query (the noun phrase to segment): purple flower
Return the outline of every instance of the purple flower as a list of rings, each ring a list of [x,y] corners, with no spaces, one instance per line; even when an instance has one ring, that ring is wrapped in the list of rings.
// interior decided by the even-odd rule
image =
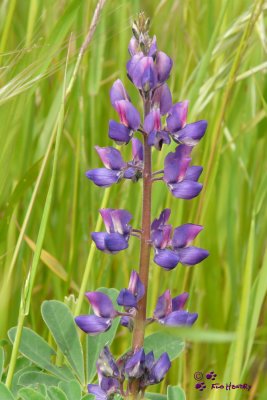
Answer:
[[[144,124],[144,128],[145,130],[148,135],[148,143],[150,146],[154,146],[159,150],[161,150],[163,144],[170,144],[170,140],[169,135],[166,131],[162,130],[161,121],[160,108],[154,108],[145,118]]]
[[[106,345],[101,352],[98,359],[96,364],[97,368],[98,377],[99,385],[91,384],[88,385],[88,392],[94,395],[96,400],[107,400],[111,398],[110,396],[114,395],[115,393],[119,393],[120,385],[120,381],[124,379],[118,366],[108,347]]]
[[[145,362],[145,356],[144,349],[142,348],[133,354],[131,358],[128,359],[125,365],[125,372],[128,376],[129,378],[133,378],[137,379],[141,377],[142,376],[144,372]]]
[[[143,283],[141,281],[139,276],[137,272],[133,270],[131,273],[128,289],[122,289],[119,294],[117,300],[118,305],[123,306],[125,311],[126,311],[132,315],[126,316],[122,316],[120,323],[123,326],[127,327],[131,332],[133,328],[133,321],[132,317],[135,317],[137,306],[138,308],[138,303],[142,298],[144,296],[145,290]]]
[[[104,376],[105,377],[111,377],[116,378],[120,377],[120,372],[115,360],[112,355],[108,347],[106,345],[101,352],[97,361],[96,367],[97,365],[98,376],[100,377]]]
[[[110,92],[110,97],[112,106],[117,110],[116,106],[116,102],[122,100],[124,100],[131,101],[129,96],[121,80],[119,79],[117,79],[112,86]]]
[[[144,53],[143,53],[138,40],[133,36],[130,40],[128,48],[129,53],[131,57],[132,57],[139,54],[144,55]],[[157,50],[157,47],[156,36],[154,35],[150,43],[148,54],[149,56],[154,57],[155,54]]]
[[[120,385],[118,380],[113,378],[109,378],[103,377],[101,381],[100,385],[92,384],[88,384],[87,389],[88,389],[88,393],[92,394],[95,396],[95,400],[106,400],[110,399],[110,396],[116,394],[114,393],[119,393],[119,391]]]
[[[132,215],[128,211],[124,210],[110,209],[101,209],[100,213],[103,219],[107,232],[94,232],[91,234],[92,238],[95,243],[97,248],[102,251],[107,253],[114,254],[128,247],[128,242],[131,231],[131,227],[128,225],[131,219],[132,219]]]
[[[87,171],[86,176],[91,180],[98,186],[103,187],[107,187],[113,184],[118,182],[123,176],[123,171],[127,168],[127,164],[123,160],[120,152],[116,149],[112,147],[103,147],[95,146],[96,149],[105,168],[99,168]]]
[[[174,229],[173,236],[172,233],[172,225],[167,224],[170,214],[170,209],[165,209],[161,214],[159,218],[154,220],[151,226],[151,240],[155,250],[154,262],[166,270],[170,270],[176,267],[179,262],[186,265],[194,265],[199,263],[206,258],[210,254],[205,250],[197,247],[189,246],[194,239],[204,227],[192,224],[185,224]]]
[[[167,353],[163,353],[158,360],[155,361],[153,352],[149,352],[146,356],[143,347],[129,358],[125,365],[125,372],[129,378],[134,378],[140,380],[140,388],[144,388],[150,385],[156,384],[162,381],[164,377],[170,368],[171,364],[169,357]]]
[[[172,326],[191,325],[195,322],[198,317],[198,313],[190,313],[184,310],[183,309],[186,302],[188,298],[188,293],[184,293],[172,299],[170,291],[166,290],[163,295],[159,297],[154,313],[154,319],[162,324]]]
[[[207,127],[207,121],[203,120],[198,121],[190,124],[186,124],[186,121],[188,109],[188,101],[187,101],[177,103],[173,105],[168,114],[167,119],[167,127],[174,141],[185,144],[191,146],[195,146],[204,135],[206,131]]]
[[[117,313],[113,306],[112,302],[108,296],[103,293],[99,292],[87,292],[86,296],[90,303],[95,314],[96,315],[81,315],[76,317],[75,321],[81,330],[90,335],[96,335],[103,332],[107,331],[111,327],[113,318],[117,317]]]
[[[132,157],[133,157],[132,161],[127,163],[127,168],[124,172],[124,178],[129,179],[130,179],[134,182],[136,182],[142,177],[143,167],[143,146],[141,142],[141,141],[136,138],[132,138]]]
[[[148,92],[154,89],[164,83],[169,77],[173,62],[165,53],[161,51],[157,51],[156,38],[154,37],[152,41],[149,49],[146,55],[142,52],[144,51],[140,51],[137,40],[134,38],[131,39],[129,46],[129,51],[132,58],[128,61],[127,66],[127,70],[129,78],[133,82],[136,87],[144,92]]]
[[[164,166],[164,174],[163,178],[171,192],[175,197],[185,199],[191,199],[195,197],[199,194],[202,189],[202,184],[198,183],[198,179],[202,172],[203,168],[199,166],[188,167],[191,161],[190,155],[192,150],[192,147],[185,145],[178,145],[174,153],[170,153],[165,157]]]
[[[127,312],[129,310],[133,307],[133,308],[137,308],[137,305],[141,298],[144,296],[145,290],[143,283],[142,283],[138,274],[134,269],[131,273],[128,289],[122,289],[119,294],[117,300],[118,305],[123,306]]]
[[[160,356],[158,360],[155,361],[149,369],[150,369],[147,381],[143,383],[146,386],[156,384],[162,381],[171,366],[171,362],[167,353],[165,352]]]
[[[160,114],[163,115],[167,114],[170,109],[172,106],[172,98],[170,90],[166,82],[164,84],[155,89],[152,96],[152,107],[155,108],[159,108],[160,110]]]
[[[99,168],[90,170],[86,172],[86,176],[91,180],[98,186],[103,187],[108,187],[115,183],[119,182],[122,178],[129,179],[136,181],[142,176],[143,162],[143,145],[139,140],[134,138],[132,141],[132,151],[133,157],[132,161],[127,163],[123,161],[120,151],[112,147],[103,147],[95,146],[99,156],[105,167],[106,168]]]
[[[119,115],[120,123],[113,120],[109,121],[109,137],[114,140],[119,144],[128,143],[131,139],[134,131],[138,129],[140,125],[140,114],[132,104],[130,100],[129,96],[120,80],[116,80],[110,91],[110,96],[112,105],[115,109]]]

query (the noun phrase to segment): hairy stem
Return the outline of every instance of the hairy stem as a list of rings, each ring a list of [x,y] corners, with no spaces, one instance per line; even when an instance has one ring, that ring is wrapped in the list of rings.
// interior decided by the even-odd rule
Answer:
[[[146,316],[147,294],[149,270],[150,252],[150,236],[151,214],[151,148],[147,143],[147,136],[144,136],[144,160],[143,183],[143,198],[142,221],[141,246],[140,256],[139,273],[140,278],[145,287],[145,294],[138,304],[138,311],[135,320],[132,345],[134,351],[141,348],[143,346],[144,340]],[[150,99],[144,99],[144,117],[150,112]]]

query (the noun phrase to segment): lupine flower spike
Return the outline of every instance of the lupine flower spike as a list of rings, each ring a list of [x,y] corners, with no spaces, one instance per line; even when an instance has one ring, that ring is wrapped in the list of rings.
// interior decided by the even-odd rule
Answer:
[[[86,177],[99,187],[106,188],[125,180],[137,181],[143,178],[143,197],[142,226],[138,228],[132,226],[132,214],[127,210],[108,208],[99,210],[107,231],[101,232],[93,232],[91,236],[98,250],[113,255],[128,248],[131,235],[136,237],[141,241],[139,271],[132,270],[128,287],[119,292],[116,306],[105,293],[98,291],[85,293],[92,309],[93,314],[76,316],[75,321],[79,328],[90,335],[98,335],[110,329],[115,318],[120,318],[120,324],[133,332],[132,348],[116,360],[106,345],[101,352],[97,362],[98,384],[92,383],[88,384],[88,392],[94,395],[97,400],[110,400],[117,394],[122,397],[141,398],[148,386],[156,384],[163,380],[171,365],[169,355],[165,352],[155,359],[153,351],[146,354],[144,348],[145,329],[148,324],[156,323],[170,327],[175,326],[192,326],[196,321],[199,314],[186,311],[185,306],[189,293],[183,293],[172,298],[168,288],[159,296],[152,315],[148,317],[146,311],[149,280],[150,252],[154,250],[154,263],[162,267],[163,271],[170,271],[179,265],[193,266],[204,260],[208,255],[207,250],[191,245],[204,227],[191,223],[186,223],[174,228],[169,222],[171,210],[166,208],[151,222],[152,184],[161,181],[176,199],[190,200],[201,194],[202,184],[198,181],[204,169],[200,166],[191,165],[194,148],[204,136],[207,128],[206,120],[192,121],[188,117],[189,101],[185,100],[174,103],[167,81],[174,65],[172,59],[158,48],[157,39],[149,36],[149,20],[142,12],[132,26],[133,35],[128,46],[130,57],[126,66],[127,76],[139,93],[143,104],[143,113],[135,107],[122,81],[118,78],[112,85],[110,91],[111,104],[117,115],[116,119],[109,121],[108,136],[120,146],[131,142],[132,154],[130,160],[126,161],[120,150],[111,146],[103,147],[95,146],[103,167],[87,170]],[[161,151],[164,146],[169,146],[173,141],[175,148],[166,155],[163,168],[157,172],[152,170],[151,149]]]

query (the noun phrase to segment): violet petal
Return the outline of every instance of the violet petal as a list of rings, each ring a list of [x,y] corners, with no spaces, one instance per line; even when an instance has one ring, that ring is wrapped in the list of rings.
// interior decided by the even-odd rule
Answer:
[[[184,178],[185,180],[194,181],[198,181],[199,178],[203,170],[203,167],[199,166],[190,166],[187,170]]]
[[[163,318],[167,315],[172,311],[172,302],[171,297],[170,290],[166,290],[158,299],[154,313],[154,317],[157,319],[159,319]]]
[[[191,146],[195,146],[204,135],[206,131],[207,127],[207,121],[203,120],[188,124],[179,132],[173,134],[174,141],[175,140],[186,145]]]
[[[126,100],[130,101],[130,98],[126,90],[125,89],[123,84],[121,80],[119,79],[117,79],[113,84],[110,91],[110,97],[112,106],[115,108],[115,102],[118,101],[122,100]]]
[[[180,311],[175,311],[171,313],[161,321],[166,325],[173,326],[178,326],[191,325],[195,322],[198,317],[198,313],[190,313],[186,311],[182,310]]]
[[[107,249],[109,252],[114,254],[118,252],[127,248],[128,248],[128,242],[123,235],[122,235],[118,233],[112,233],[107,235],[105,239],[105,245]]]
[[[80,315],[75,318],[75,321],[81,330],[90,335],[98,335],[98,334],[106,331],[110,328],[112,324],[112,320],[107,318],[99,317],[95,315]]]
[[[202,188],[202,184],[192,181],[184,180],[184,181],[174,184],[170,185],[170,188],[173,195],[177,198],[187,199],[191,199],[195,197],[201,192]]]
[[[166,120],[168,129],[171,133],[179,131],[185,126],[188,110],[188,101],[186,100],[187,101],[180,102],[173,105],[169,111],[168,116]]]
[[[201,225],[189,224],[184,224],[174,229],[174,232],[172,240],[172,247],[175,249],[187,246],[189,244],[190,244],[203,228]]]
[[[126,307],[132,307],[136,308],[137,306],[137,302],[135,297],[133,293],[132,293],[127,289],[122,289],[119,294],[117,300],[118,305]]]
[[[101,292],[89,292],[85,293],[85,295],[89,301],[95,314],[100,317],[108,318],[112,318],[114,317],[116,313],[111,300],[107,295]]]
[[[160,108],[160,112],[162,116],[168,113],[172,106],[172,98],[170,90],[166,82],[164,84],[155,89],[152,99],[152,105]]]
[[[172,68],[173,62],[171,58],[167,56],[164,52],[160,51],[158,51],[156,57],[156,64],[155,62],[158,79],[158,81],[162,83],[166,81],[168,78],[170,74],[170,72]]]
[[[132,270],[129,282],[128,289],[136,298],[137,302],[144,296],[145,292],[145,288],[140,278],[138,273],[134,270]]]
[[[115,108],[118,113],[120,118],[120,122],[127,127],[132,130],[136,130],[139,128],[140,124],[140,115],[136,108],[129,101],[125,100],[115,101]]]
[[[161,129],[161,119],[160,112],[159,108],[153,108],[146,116],[144,122],[144,128],[145,132],[149,134],[150,133],[153,131],[160,131]]]
[[[138,139],[137,138],[133,138],[132,141],[132,151],[133,161],[136,162],[142,162],[143,160],[143,146],[142,142]]]
[[[208,257],[209,253],[206,249],[198,248],[193,246],[189,246],[191,247],[188,247],[177,250],[177,252],[180,258],[180,262],[183,264],[191,266],[191,265],[195,265],[199,263]]]
[[[113,140],[117,142],[118,144],[122,144],[126,143],[127,144],[131,139],[131,133],[132,135],[131,129],[130,129],[124,125],[113,120],[110,120],[109,125],[109,137]]]
[[[187,300],[189,296],[190,295],[186,292],[183,293],[177,296],[172,299],[172,310],[175,311],[179,311],[183,309]]]
[[[164,144],[165,144],[169,145],[171,142],[169,135],[166,131],[154,131],[149,134],[147,143],[148,143],[149,146],[154,146],[157,150],[161,150],[163,145]]]
[[[168,222],[171,212],[171,210],[169,209],[164,209],[161,213],[158,219],[154,219],[151,225],[151,230],[155,230],[158,229],[163,226]]]
[[[154,261],[156,264],[167,270],[171,270],[176,267],[176,266],[180,260],[179,256],[173,251],[166,249],[162,250],[158,250],[155,252]]]
[[[106,168],[113,170],[120,170],[126,166],[126,164],[123,160],[120,151],[112,147],[103,147],[95,146],[97,153],[98,153],[101,160]]]
[[[88,384],[87,389],[88,389],[88,393],[93,394],[95,396],[95,400],[107,400],[108,398],[108,397],[105,391],[101,389],[102,388],[98,385],[94,384]]]
[[[86,172],[86,177],[92,181],[93,181],[95,185],[102,187],[108,187],[112,185],[113,184],[117,183],[120,177],[120,171],[115,171],[105,168],[96,168],[98,169],[93,169]]]
[[[125,365],[125,371],[130,378],[135,378],[137,379],[141,377],[144,371],[145,354],[143,348],[142,348],[136,352],[132,357],[128,359]]]
[[[130,67],[131,72],[130,74],[132,77],[133,82],[137,88],[141,89],[147,92],[155,87],[157,83],[157,76],[156,71],[152,57],[143,57],[136,63],[134,67]]]
[[[151,384],[155,384],[161,382],[171,366],[171,362],[167,353],[165,351],[160,357],[154,364],[150,372],[151,380]]]

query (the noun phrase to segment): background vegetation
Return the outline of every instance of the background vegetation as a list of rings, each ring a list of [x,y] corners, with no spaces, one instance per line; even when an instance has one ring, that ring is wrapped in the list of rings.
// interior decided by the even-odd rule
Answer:
[[[89,268],[88,291],[103,286],[121,288],[127,286],[130,270],[138,265],[138,244],[132,239],[128,250],[112,257],[91,250],[89,262],[88,257],[91,245],[90,232],[100,228],[98,209],[104,206],[126,208],[133,213],[136,227],[140,224],[141,200],[140,183],[126,182],[109,190],[98,189],[85,178],[85,170],[101,165],[93,145],[112,145],[107,134],[108,121],[115,116],[109,100],[109,89],[114,79],[121,77],[135,101],[139,101],[126,77],[125,64],[128,58],[127,47],[131,35],[130,22],[138,11],[145,10],[152,18],[152,32],[157,35],[159,47],[174,59],[174,67],[169,81],[175,101],[190,99],[189,120],[208,119],[209,127],[205,138],[194,151],[194,163],[204,166],[203,180],[204,188],[200,197],[188,202],[175,200],[159,182],[153,192],[153,216],[157,216],[165,206],[172,208],[171,222],[176,226],[185,222],[201,223],[206,227],[196,243],[210,250],[210,257],[201,264],[191,269],[180,266],[170,275],[151,262],[149,308],[151,312],[158,296],[169,286],[174,295],[186,290],[190,292],[189,310],[199,312],[199,320],[190,332],[180,331],[188,339],[185,351],[168,374],[168,383],[181,384],[190,400],[204,397],[194,388],[196,371],[216,371],[218,382],[246,383],[254,385],[249,393],[240,390],[231,392],[231,399],[267,399],[266,372],[267,333],[266,320],[267,265],[266,244],[267,138],[266,23],[267,3],[262,1],[162,0],[158,2],[133,0],[107,1],[92,41],[83,59],[73,88],[65,105],[63,129],[56,154],[54,149],[55,129],[60,112],[65,70],[67,82],[74,67],[80,47],[87,33],[96,3],[92,0],[3,0],[0,5],[0,146],[1,150],[0,169],[0,263],[1,267],[0,328],[8,366],[11,346],[6,340],[8,329],[16,325],[22,289],[35,253],[38,234],[44,213],[51,177],[55,173],[55,185],[50,192],[52,201],[47,223],[42,225],[44,237],[43,247],[31,298],[30,309],[25,324],[46,338],[48,334],[41,317],[40,306],[44,299],[63,299],[70,294],[78,295],[86,264]],[[115,354],[120,354],[129,346],[129,335],[122,328],[113,347]],[[153,154],[153,164],[157,170],[171,146]],[[205,391],[205,395],[212,399],[225,398],[226,393]],[[156,389],[164,392],[166,382]],[[124,148],[125,159],[130,149]]]

